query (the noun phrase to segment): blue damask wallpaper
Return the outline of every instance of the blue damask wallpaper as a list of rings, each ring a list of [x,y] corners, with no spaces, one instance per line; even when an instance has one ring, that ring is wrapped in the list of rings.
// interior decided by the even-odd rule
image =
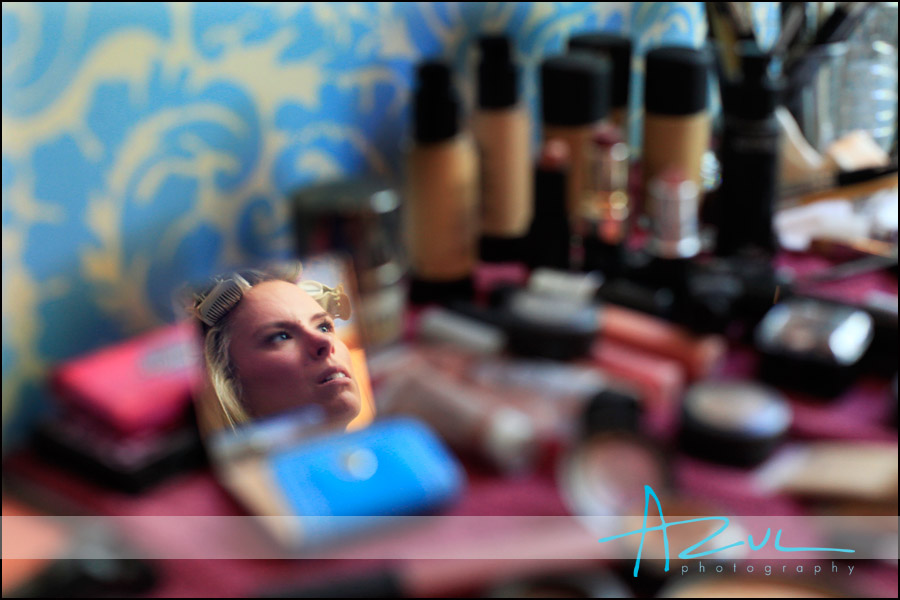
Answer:
[[[543,56],[560,50],[570,32],[603,29],[632,33],[639,53],[662,43],[700,45],[707,35],[701,3],[6,3],[2,7],[3,447],[11,432],[21,432],[47,404],[45,373],[57,362],[158,325],[172,317],[172,291],[179,285],[230,265],[284,254],[290,250],[284,194],[294,186],[342,174],[373,171],[396,177],[402,151],[413,67],[422,57],[443,56],[453,61],[462,76],[474,61],[473,39],[482,31],[506,31],[513,37],[525,67],[524,91],[535,108],[535,67]],[[759,28],[769,37],[778,18],[772,2],[756,5]]]

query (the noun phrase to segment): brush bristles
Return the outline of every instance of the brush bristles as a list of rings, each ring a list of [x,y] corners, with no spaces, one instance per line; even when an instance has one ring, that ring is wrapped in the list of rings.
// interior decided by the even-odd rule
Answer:
[[[239,276],[219,282],[197,307],[197,314],[201,321],[212,327],[234,307],[241,299],[245,290],[250,288],[249,283]]]

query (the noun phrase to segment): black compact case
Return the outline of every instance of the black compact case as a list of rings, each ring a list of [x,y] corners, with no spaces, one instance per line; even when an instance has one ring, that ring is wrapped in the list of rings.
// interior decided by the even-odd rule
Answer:
[[[844,392],[860,373],[864,356],[869,350],[874,338],[874,321],[868,313],[857,308],[809,298],[794,297],[776,305],[763,317],[755,332],[756,347],[761,354],[760,377],[767,382],[825,397],[834,397]]]
[[[735,381],[710,381],[696,384],[686,394],[682,407],[681,446],[688,453],[706,460],[739,466],[750,466],[758,464],[770,456],[786,435],[792,419],[792,411],[786,399],[777,391],[751,382]]]
[[[451,310],[498,327],[507,335],[507,349],[514,354],[547,358],[558,360],[570,360],[588,355],[591,347],[599,332],[599,321],[596,308],[591,305],[525,291],[504,289],[494,300],[501,306],[485,308],[469,303],[454,303],[448,306]]]

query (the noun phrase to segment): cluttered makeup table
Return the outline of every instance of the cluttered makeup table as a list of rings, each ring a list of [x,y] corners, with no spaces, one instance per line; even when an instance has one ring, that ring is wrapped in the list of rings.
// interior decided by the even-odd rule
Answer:
[[[465,493],[443,515],[452,519],[424,522],[425,535],[387,530],[330,551],[327,559],[239,559],[215,545],[224,543],[214,535],[186,540],[178,533],[180,517],[246,515],[205,468],[185,472],[138,495],[108,491],[73,473],[47,464],[27,450],[6,460],[5,475],[21,489],[62,499],[72,514],[110,516],[130,545],[156,557],[167,555],[165,547],[179,556],[190,556],[189,546],[202,558],[150,560],[158,582],[150,591],[153,596],[246,595],[297,590],[311,585],[355,581],[362,575],[389,572],[392,590],[408,594],[484,593],[498,585],[542,575],[611,571],[640,595],[655,594],[663,581],[661,574],[629,581],[634,558],[603,561],[595,537],[582,531],[576,536],[560,525],[559,517],[595,509],[625,476],[609,466],[617,463],[660,480],[638,482],[638,486],[653,483],[671,514],[711,514],[781,517],[796,515],[823,514],[896,514],[896,400],[887,378],[864,377],[836,398],[826,401],[801,391],[785,393],[793,415],[788,434],[789,443],[828,442],[863,446],[894,454],[892,491],[885,500],[880,490],[842,490],[823,497],[783,484],[773,489],[760,485],[760,474],[783,454],[777,453],[759,468],[727,466],[704,460],[702,448],[691,455],[677,450],[681,392],[668,399],[664,393],[651,403],[645,402],[636,436],[642,436],[660,467],[643,465],[644,456],[629,456],[629,447],[601,442],[604,436],[584,438],[576,448],[546,448],[531,469],[504,476],[477,459],[479,452],[464,456],[467,478]],[[859,559],[853,577],[824,573],[806,581],[823,589],[867,596],[896,596],[896,563]],[[896,277],[882,270],[819,286],[821,294],[858,302],[875,290],[896,294]],[[732,344],[725,358],[712,367],[711,380],[748,380],[756,374],[760,358],[748,345]],[[797,476],[832,480],[833,486],[879,486],[877,467],[861,473],[841,473],[836,469]],[[813,256],[783,254],[778,263],[800,275],[828,267],[829,260]],[[485,266],[479,272],[476,285],[483,289],[523,276],[517,268]],[[486,557],[491,560],[435,560],[410,558],[434,555],[435,538],[447,552],[444,556]],[[129,532],[129,517],[172,517],[158,520]],[[505,517],[460,527],[451,517]],[[457,359],[470,369],[490,363],[487,359],[467,357]],[[685,399],[703,407],[702,390],[695,386]],[[515,521],[517,517],[550,517],[549,527],[533,521]],[[648,361],[647,370],[663,368],[672,361]],[[560,560],[543,560],[554,543]],[[640,375],[622,374],[641,390]],[[433,365],[440,371],[448,362],[445,355]],[[514,548],[515,558],[503,561],[501,557]],[[867,491],[879,499],[866,503]],[[573,446],[578,435],[572,432],[568,445]],[[675,566],[668,575],[676,577],[681,573]],[[779,560],[793,568],[798,561]],[[358,585],[377,585],[364,578]]]

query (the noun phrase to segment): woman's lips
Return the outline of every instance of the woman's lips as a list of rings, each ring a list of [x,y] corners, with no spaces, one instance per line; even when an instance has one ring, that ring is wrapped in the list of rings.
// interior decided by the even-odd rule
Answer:
[[[318,377],[317,381],[319,386],[338,386],[352,383],[352,379],[346,370],[339,368],[332,368],[327,370]]]

